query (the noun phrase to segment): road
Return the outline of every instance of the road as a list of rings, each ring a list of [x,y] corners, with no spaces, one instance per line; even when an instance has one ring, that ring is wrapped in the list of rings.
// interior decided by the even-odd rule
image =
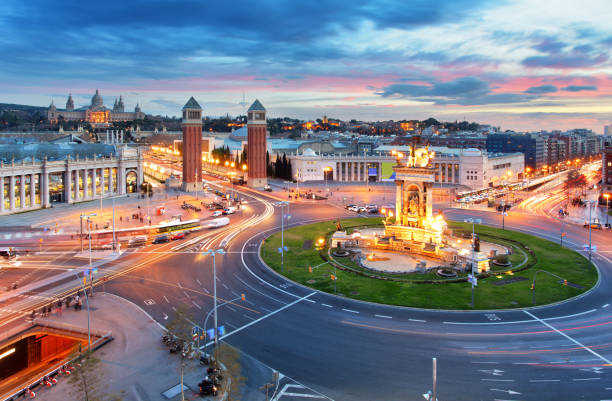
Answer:
[[[200,244],[173,252],[171,244],[148,247],[109,263],[102,269],[109,278],[104,289],[126,298],[140,306],[163,324],[179,305],[185,305],[200,324],[214,303],[211,256],[202,256],[199,250],[214,249],[226,245],[227,254],[216,258],[218,301],[224,302],[246,294],[246,301],[235,301],[219,309],[219,322],[228,330],[223,339],[264,365],[279,371],[284,376],[274,398],[281,401],[326,398],[338,400],[418,400],[431,386],[431,357],[438,359],[438,400],[539,400],[548,398],[598,400],[612,398],[611,351],[610,277],[612,244],[608,232],[593,232],[593,243],[599,247],[593,259],[601,272],[601,279],[596,288],[586,295],[562,304],[525,310],[458,312],[424,310],[369,304],[314,291],[289,282],[264,266],[257,254],[263,239],[280,228],[279,212],[273,213],[273,201],[262,195],[243,190],[242,196],[248,199],[250,212],[224,230],[203,232]],[[558,241],[560,226],[555,219],[512,211],[505,221],[506,227]],[[334,205],[299,203],[291,205],[292,225],[353,215]],[[10,304],[18,309],[32,307],[38,297],[67,292],[76,288],[76,278],[55,287],[31,292]],[[483,211],[449,209],[445,211],[447,218],[461,220],[467,217],[481,217],[486,225],[501,225],[500,214]],[[580,250],[587,236],[583,227],[566,225],[564,244]],[[3,312],[3,322],[20,317]]]

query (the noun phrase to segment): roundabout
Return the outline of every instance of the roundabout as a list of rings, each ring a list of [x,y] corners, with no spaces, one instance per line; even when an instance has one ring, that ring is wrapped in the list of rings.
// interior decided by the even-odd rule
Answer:
[[[261,249],[262,259],[270,268],[297,283],[313,289],[363,301],[430,309],[471,310],[470,297],[471,286],[468,282],[469,269],[457,264],[435,265],[429,268],[415,269],[410,265],[406,270],[396,264],[406,261],[409,256],[399,253],[355,247],[345,248],[330,248],[336,222],[328,221],[290,228],[283,233],[284,246],[288,248],[281,268],[281,256],[278,250],[281,244],[281,233],[276,233],[266,238]],[[556,303],[581,295],[593,287],[597,281],[597,270],[582,256],[576,252],[549,241],[527,234],[477,224],[475,231],[489,249],[508,249],[510,254],[498,254],[491,257],[490,270],[480,273],[475,291],[475,309],[487,310],[521,308]],[[354,235],[380,225],[380,218],[359,218],[340,221],[347,233]],[[472,229],[466,223],[450,222],[456,239]],[[377,264],[384,267],[370,267]]]

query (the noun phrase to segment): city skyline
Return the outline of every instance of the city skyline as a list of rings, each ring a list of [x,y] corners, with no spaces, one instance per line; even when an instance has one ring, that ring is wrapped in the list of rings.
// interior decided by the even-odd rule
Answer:
[[[77,107],[86,105],[97,87],[108,104],[122,93],[129,109],[138,102],[147,113],[178,116],[183,103],[192,95],[202,104],[204,115],[243,114],[243,92],[249,104],[258,97],[265,103],[271,117],[293,117],[308,120],[326,116],[348,120],[426,119],[430,116],[442,121],[467,120],[518,130],[589,128],[600,134],[609,123],[612,67],[608,54],[612,41],[612,34],[606,17],[608,8],[605,1],[555,2],[555,6],[524,1],[502,3],[476,0],[451,1],[432,4],[426,1],[396,2],[359,2],[348,5],[336,1],[319,2],[315,5],[235,2],[230,15],[226,6],[183,2],[81,4],[62,0],[53,9],[38,1],[23,3],[10,0],[0,14],[0,31],[5,39],[0,47],[6,56],[0,63],[1,102],[48,106],[52,99],[61,108],[70,92]]]

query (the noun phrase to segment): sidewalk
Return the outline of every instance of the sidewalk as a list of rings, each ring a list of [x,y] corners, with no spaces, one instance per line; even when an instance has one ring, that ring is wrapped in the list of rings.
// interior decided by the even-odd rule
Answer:
[[[103,229],[105,225],[112,226],[112,211],[113,199],[102,199],[102,207],[99,199],[72,204],[58,204],[48,209],[42,209],[10,215],[0,216],[0,227],[16,227],[42,229],[51,232],[70,234],[78,233],[80,229],[80,215],[96,213],[91,219],[94,230]],[[157,192],[150,198],[142,198],[137,194],[129,194],[125,196],[115,197],[114,201],[115,207],[115,227],[119,229],[146,225],[147,221],[146,215],[151,215],[151,224],[156,224],[162,221],[167,220],[176,215],[182,215],[184,220],[202,217],[191,210],[184,210],[179,207],[184,202],[191,203],[195,205],[205,198],[204,194],[200,193],[197,200],[193,194],[156,188]],[[166,211],[162,216],[157,216],[156,211],[157,206],[166,206]],[[143,215],[143,221],[131,218],[135,214]]]
[[[112,331],[114,340],[97,350],[95,354],[100,360],[101,379],[104,384],[102,389],[108,396],[121,394],[123,401],[163,400],[180,400],[180,392],[170,398],[166,398],[162,394],[180,383],[179,367],[180,357],[169,353],[168,348],[161,343],[163,330],[149,315],[132,303],[120,297],[106,293],[98,293],[90,299],[91,321],[91,330]],[[74,389],[65,377],[59,377],[57,385],[50,388],[37,388],[37,397],[50,401],[62,401],[76,398],[73,393]],[[191,365],[185,372],[184,385],[190,389],[186,391],[186,399],[198,399],[198,384],[206,374],[206,367],[200,365],[198,360],[190,360]],[[64,310],[61,316],[53,316],[36,320],[43,321],[54,321],[87,327],[87,312],[84,306],[79,312],[72,309]],[[202,399],[216,399],[213,397],[203,397]]]

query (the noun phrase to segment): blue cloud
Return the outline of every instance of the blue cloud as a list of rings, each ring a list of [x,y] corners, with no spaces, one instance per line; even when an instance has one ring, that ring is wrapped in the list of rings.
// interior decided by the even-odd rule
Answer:
[[[561,90],[573,92],[586,91],[595,91],[597,90],[597,86],[593,85],[568,85],[570,86],[562,87]]]
[[[539,86],[531,87],[524,91],[525,93],[534,94],[539,94],[552,93],[557,91],[558,90],[556,86],[552,85],[543,85]]]

